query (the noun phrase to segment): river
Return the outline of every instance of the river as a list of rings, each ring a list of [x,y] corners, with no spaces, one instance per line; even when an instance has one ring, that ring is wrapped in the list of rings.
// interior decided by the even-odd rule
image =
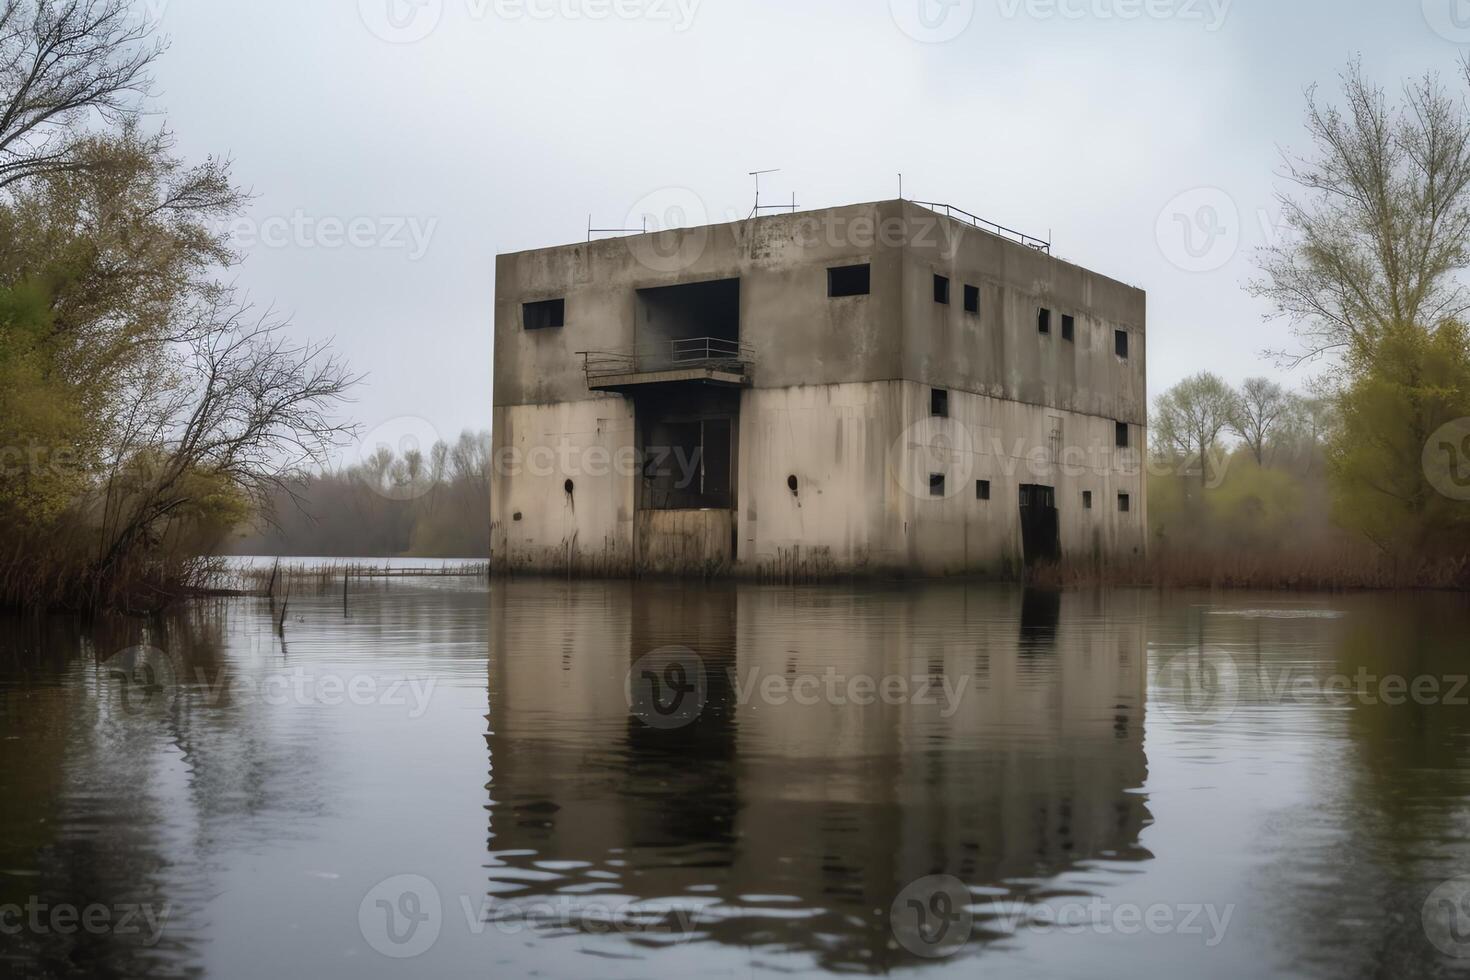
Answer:
[[[977,977],[1470,976],[1470,602],[1458,595],[1038,592],[975,584],[820,587],[432,578],[353,579],[345,610],[341,588],[291,597],[283,623],[264,598],[210,599],[149,619],[0,619],[0,962],[22,975],[271,977],[474,976],[616,977],[871,973]]]

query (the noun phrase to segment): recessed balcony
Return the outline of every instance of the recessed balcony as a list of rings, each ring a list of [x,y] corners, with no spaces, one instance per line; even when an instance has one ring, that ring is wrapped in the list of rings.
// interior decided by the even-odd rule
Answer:
[[[623,390],[644,385],[692,382],[737,387],[750,384],[751,351],[748,347],[735,341],[712,337],[698,337],[673,340],[621,350],[603,350],[581,351],[588,387],[592,390]]]

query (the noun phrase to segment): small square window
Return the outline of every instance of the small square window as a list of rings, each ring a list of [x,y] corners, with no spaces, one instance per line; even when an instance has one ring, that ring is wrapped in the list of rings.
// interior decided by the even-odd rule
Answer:
[[[1074,341],[1075,337],[1075,318],[1070,315],[1063,315],[1061,331],[1063,340],[1070,341]]]
[[[936,417],[947,418],[949,413],[948,410],[948,390],[935,388],[931,390],[931,415]]]
[[[1115,422],[1115,446],[1119,448],[1127,448],[1129,445],[1129,426],[1123,422]]]
[[[556,299],[523,303],[523,327],[527,330],[551,328],[564,326],[565,318],[565,299]]]
[[[1118,508],[1120,512],[1130,512],[1130,496],[1126,493],[1118,493]]]
[[[979,314],[979,289],[976,285],[964,285],[964,309],[966,313]]]
[[[842,297],[870,294],[870,264],[828,268],[828,297]]]
[[[934,279],[933,287],[934,293],[934,302],[942,304],[949,304],[949,278],[935,274]]]
[[[1082,500],[1084,509],[1092,509],[1093,502],[1092,491],[1088,490],[1082,492]]]
[[[929,479],[929,490],[931,496],[942,497],[945,495],[945,474],[930,474]]]
[[[1039,333],[1044,334],[1049,334],[1051,325],[1051,310],[1046,308],[1039,309],[1037,324]]]
[[[1129,342],[1127,330],[1115,330],[1115,353],[1117,357],[1126,358],[1129,356]]]
[[[989,500],[991,496],[991,485],[989,480],[976,480],[976,500]]]

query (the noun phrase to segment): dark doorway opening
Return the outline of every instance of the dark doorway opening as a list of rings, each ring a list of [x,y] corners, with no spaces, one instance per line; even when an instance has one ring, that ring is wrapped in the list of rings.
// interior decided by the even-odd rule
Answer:
[[[1053,487],[1040,485],[1021,485],[1019,497],[1024,560],[1027,566],[1056,561],[1060,558],[1059,520]]]
[[[731,509],[735,506],[735,466],[740,393],[720,388],[662,386],[639,395],[635,402],[642,459],[640,510]]]

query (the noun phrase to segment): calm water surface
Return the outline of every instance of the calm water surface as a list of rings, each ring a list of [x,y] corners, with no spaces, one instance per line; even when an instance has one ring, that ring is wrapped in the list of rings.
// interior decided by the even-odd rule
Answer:
[[[1026,592],[970,584],[865,589],[483,581],[439,578],[355,582],[345,617],[340,594],[292,598],[282,630],[263,599],[210,601],[152,621],[0,620],[0,964],[23,976],[626,977],[848,972],[1003,977],[1470,976],[1470,878],[1470,804],[1470,609],[1461,597]]]

